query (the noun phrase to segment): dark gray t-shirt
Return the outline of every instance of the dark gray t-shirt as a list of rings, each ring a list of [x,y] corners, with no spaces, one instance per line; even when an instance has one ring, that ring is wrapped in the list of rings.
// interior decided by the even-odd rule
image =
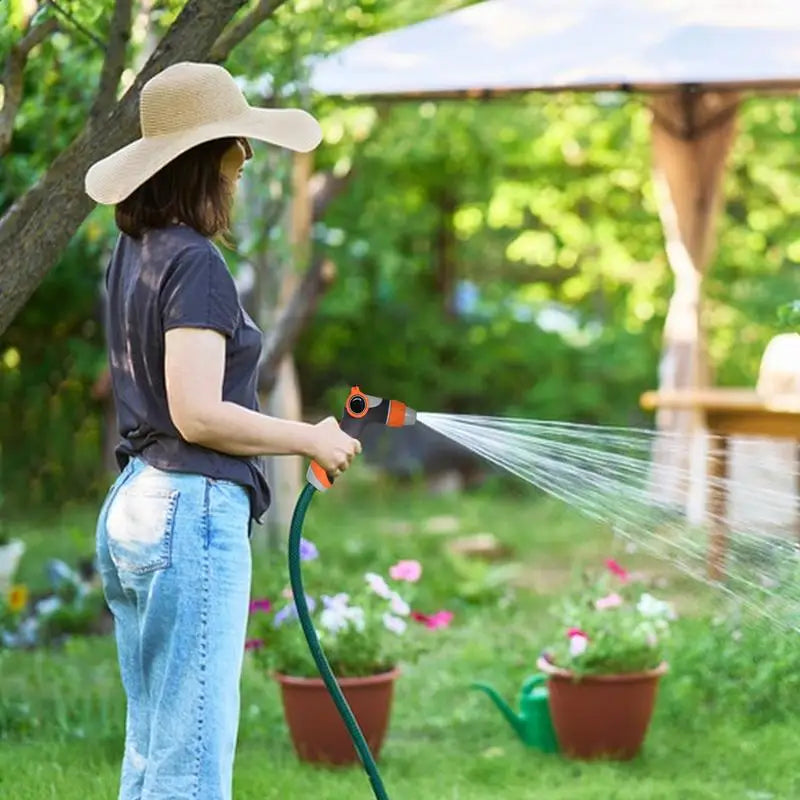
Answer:
[[[196,473],[241,484],[249,490],[252,518],[259,520],[269,505],[270,496],[261,459],[232,456],[184,441],[170,419],[166,395],[164,371],[164,334],[173,327],[213,328],[226,336],[226,358],[222,399],[258,411],[257,380],[262,334],[240,303],[236,286],[217,247],[189,226],[175,225],[147,231],[139,241],[120,233],[106,273],[109,356],[119,432],[122,438],[115,451],[120,470],[134,454],[159,469]]]

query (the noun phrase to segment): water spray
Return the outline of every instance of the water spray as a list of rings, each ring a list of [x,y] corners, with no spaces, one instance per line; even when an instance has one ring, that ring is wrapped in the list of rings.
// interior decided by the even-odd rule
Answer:
[[[690,448],[700,444],[703,458],[712,463],[726,444],[708,433],[692,439],[683,434],[643,429],[484,416],[419,413],[419,421],[499,467],[565,503],[609,530],[631,552],[640,552],[670,564],[684,574],[732,600],[739,608],[748,610],[789,631],[800,632],[800,545],[796,533],[800,518],[797,464],[776,461],[771,469],[765,453],[757,450],[754,462],[762,473],[762,481],[717,475],[681,465]],[[686,496],[694,490],[709,495],[711,491],[738,500],[722,509],[709,502],[696,520],[686,509]]]

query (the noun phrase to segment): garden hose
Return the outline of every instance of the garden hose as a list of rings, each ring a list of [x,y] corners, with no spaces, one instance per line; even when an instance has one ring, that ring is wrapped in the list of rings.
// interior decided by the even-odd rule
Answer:
[[[307,484],[300,494],[292,517],[288,547],[288,564],[291,586],[296,610],[306,640],[321,677],[346,727],[371,784],[376,800],[389,800],[384,787],[374,759],[357,721],[340,688],[317,637],[307,604],[302,578],[300,551],[303,524],[308,507],[316,491],[327,491],[333,485],[333,478],[316,462],[312,462],[307,471]],[[416,420],[416,412],[399,401],[385,399],[364,394],[357,386],[353,386],[348,396],[340,426],[343,431],[356,439],[367,424],[376,423],[394,427],[413,425]]]
[[[354,715],[347,702],[337,682],[316,634],[310,615],[303,587],[300,554],[300,546],[303,524],[307,510],[316,491],[315,487],[309,483],[303,489],[296,504],[291,524],[288,548],[288,560],[290,580],[297,614],[310,650],[323,681],[348,731],[363,766],[369,778],[376,800],[389,800],[372,754]]]

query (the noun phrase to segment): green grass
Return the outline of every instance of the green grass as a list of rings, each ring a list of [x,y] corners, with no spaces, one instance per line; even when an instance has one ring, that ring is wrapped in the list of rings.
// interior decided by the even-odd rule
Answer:
[[[529,588],[558,592],[574,569],[593,565],[610,555],[632,562],[608,531],[520,488],[495,487],[464,496],[432,497],[413,487],[400,489],[355,472],[332,492],[314,499],[305,529],[334,571],[360,569],[404,557],[421,559],[424,566],[422,603],[455,609],[457,625],[439,635],[440,647],[405,669],[398,685],[390,730],[380,763],[391,800],[477,800],[494,796],[524,800],[679,800],[789,800],[800,797],[795,711],[800,707],[800,657],[777,633],[754,635],[732,649],[724,628],[714,629],[706,619],[680,621],[671,672],[665,679],[646,745],[640,757],[630,763],[578,763],[524,749],[483,694],[467,689],[472,680],[491,680],[512,702],[523,678],[533,670],[546,627],[545,611],[551,598]],[[72,640],[62,651],[0,652],[0,798],[11,800],[107,800],[116,794],[125,713],[112,639]],[[329,770],[305,766],[296,761],[284,726],[276,685],[248,659],[242,681],[242,717],[235,775],[235,798],[273,800],[313,796],[333,800],[371,797],[367,781],[358,769]],[[92,552],[95,508],[76,508],[57,517],[17,519],[10,526],[29,543],[19,578],[44,589],[43,561],[52,555],[70,559]],[[520,567],[510,589],[503,571],[467,566],[444,555],[453,536],[490,531],[512,550],[511,560]],[[709,608],[709,595],[668,569],[637,556],[636,565],[669,583],[661,592],[692,609]],[[258,549],[254,561],[254,593],[272,570],[284,570],[283,558]],[[457,532],[431,532],[431,517],[454,516]]]

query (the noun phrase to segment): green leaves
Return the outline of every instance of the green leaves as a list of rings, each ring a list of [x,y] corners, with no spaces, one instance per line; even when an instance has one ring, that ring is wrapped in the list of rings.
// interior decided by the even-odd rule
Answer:
[[[794,302],[786,304],[779,309],[779,318],[782,325],[786,328],[794,329],[800,331],[800,300],[795,300]]]
[[[0,7],[0,30],[8,34],[12,37],[18,38],[25,32],[30,18],[30,4],[22,0],[7,0]]]

